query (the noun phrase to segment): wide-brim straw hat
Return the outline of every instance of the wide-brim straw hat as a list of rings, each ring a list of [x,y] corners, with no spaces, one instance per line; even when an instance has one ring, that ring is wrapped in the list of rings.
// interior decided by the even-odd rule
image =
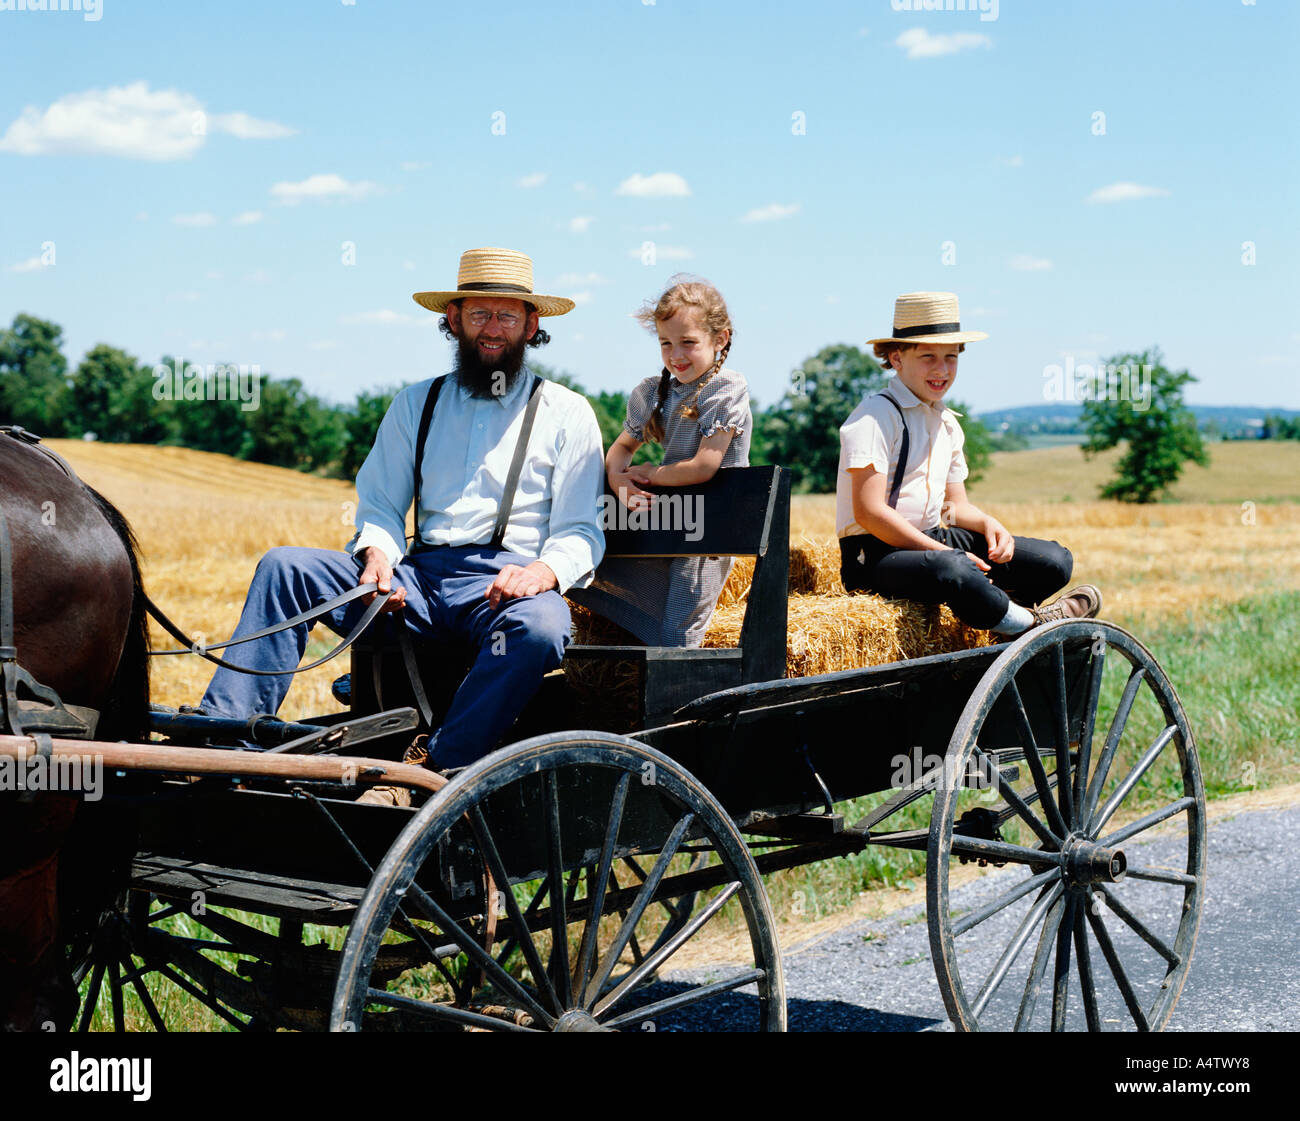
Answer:
[[[887,337],[868,340],[868,345],[896,342],[919,343],[962,343],[984,340],[989,336],[983,331],[961,331],[958,298],[953,292],[914,292],[900,296],[896,299],[893,322],[893,334]]]
[[[575,307],[574,301],[561,297],[538,294],[533,289],[533,264],[531,258],[521,252],[499,248],[478,248],[464,252],[460,259],[456,290],[419,292],[413,294],[414,301],[431,311],[442,313],[452,301],[475,296],[520,299],[532,305],[541,316],[555,316],[565,314]]]

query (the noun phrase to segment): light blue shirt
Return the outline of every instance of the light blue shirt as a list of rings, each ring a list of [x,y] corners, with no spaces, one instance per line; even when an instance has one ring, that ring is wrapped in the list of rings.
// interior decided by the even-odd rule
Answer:
[[[556,382],[544,381],[539,391],[541,398],[504,540],[504,549],[543,561],[556,575],[559,592],[589,584],[605,550],[599,519],[599,500],[604,488],[604,462],[600,429],[588,400]],[[430,427],[423,464],[421,507],[415,514],[420,538],[427,544],[459,546],[490,542],[522,423],[532,377],[526,366],[508,394],[475,399],[450,376],[444,383]],[[357,533],[345,548],[354,554],[372,545],[380,548],[394,566],[405,552],[406,511],[411,507],[416,433],[432,378],[400,390],[381,423],[374,445],[357,475]]]

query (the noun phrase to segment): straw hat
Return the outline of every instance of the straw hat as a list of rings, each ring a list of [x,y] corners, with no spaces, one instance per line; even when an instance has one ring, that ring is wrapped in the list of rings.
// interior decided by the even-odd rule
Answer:
[[[960,343],[979,341],[988,337],[984,331],[961,331],[957,295],[947,292],[916,292],[902,295],[896,299],[893,322],[893,334],[887,337],[868,340],[868,345],[893,342]]]
[[[571,299],[537,294],[533,292],[533,265],[530,257],[520,252],[498,248],[480,248],[467,251],[460,258],[456,291],[417,292],[413,294],[414,301],[431,311],[442,313],[453,300],[477,296],[521,299],[534,306],[540,316],[562,315],[572,310],[575,305]]]

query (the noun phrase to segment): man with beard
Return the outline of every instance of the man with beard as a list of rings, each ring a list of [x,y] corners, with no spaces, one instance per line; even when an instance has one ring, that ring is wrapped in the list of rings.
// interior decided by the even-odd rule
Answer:
[[[494,748],[548,673],[561,662],[572,624],[563,592],[588,584],[605,550],[598,506],[604,478],[602,443],[596,417],[584,396],[533,375],[524,362],[524,348],[549,342],[538,316],[566,314],[574,302],[532,292],[532,261],[520,252],[481,248],[463,254],[455,291],[415,293],[417,304],[445,315],[440,327],[458,346],[453,372],[406,387],[396,394],[357,478],[356,534],[343,552],[291,547],[272,549],[258,565],[235,637],[276,625],[355,587],[373,581],[379,590],[337,607],[322,618],[337,633],[347,635],[377,594],[395,592],[385,606],[419,642],[465,641],[477,654],[444,719],[428,743],[427,766],[442,769],[466,765]],[[223,668],[214,675],[199,711],[238,718],[277,710],[291,682],[290,675],[248,676]],[[236,660],[262,672],[297,667],[305,649],[309,624],[303,623],[238,648],[249,652]],[[415,539],[405,548],[406,511],[415,499]],[[365,800],[404,799],[404,793],[388,786]]]

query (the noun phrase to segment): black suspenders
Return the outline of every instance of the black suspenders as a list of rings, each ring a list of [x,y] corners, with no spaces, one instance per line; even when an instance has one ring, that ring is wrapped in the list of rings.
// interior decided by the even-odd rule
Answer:
[[[543,382],[541,377],[533,374],[528,403],[504,489],[502,501],[489,547],[499,550],[503,548],[504,539],[531,433],[541,398],[539,391]],[[413,489],[416,525],[414,542],[409,552],[414,553],[431,547],[421,540],[419,530],[419,518],[421,507],[422,468],[428,434],[435,408],[447,374],[434,379],[427,396],[417,430],[415,447]]]
[[[889,507],[896,509],[897,503],[910,449],[910,441],[904,413],[901,406],[888,392],[882,391],[879,395],[888,401],[898,412],[903,425],[901,444],[898,463],[889,493],[888,502]]]

